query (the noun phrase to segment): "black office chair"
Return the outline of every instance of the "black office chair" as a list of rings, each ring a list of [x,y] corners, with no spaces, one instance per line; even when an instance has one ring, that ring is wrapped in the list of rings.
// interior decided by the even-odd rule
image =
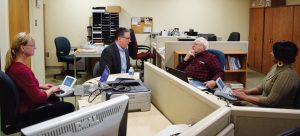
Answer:
[[[207,41],[217,41],[217,36],[215,35],[210,35],[207,37]]]
[[[100,76],[100,62],[99,61],[95,63],[93,70],[93,77],[97,77]]]
[[[68,75],[73,75],[74,73],[75,72],[71,72],[69,68],[69,64],[74,64],[74,55],[69,55],[71,48],[71,46],[69,40],[65,37],[56,37],[54,41],[55,42],[56,50],[56,55],[59,63],[60,62],[66,62],[67,64],[67,69],[66,71],[59,74],[55,74],[54,77],[55,79],[57,76]],[[76,58],[76,61],[78,61],[82,58]],[[80,76],[82,75],[78,74],[77,73],[78,77],[82,77]]]
[[[0,96],[0,102],[1,108],[0,106],[1,116],[1,128],[3,133],[8,134],[12,134],[20,131],[20,129],[49,119],[54,117],[48,117],[38,121],[31,118],[34,118],[35,113],[43,113],[46,115],[48,114],[46,110],[45,109],[51,108],[52,104],[50,103],[43,104],[35,106],[36,107],[32,109],[27,112],[23,113],[19,113],[20,107],[20,95],[15,84],[11,78],[7,75],[4,72],[0,71],[0,89],[1,87]]]
[[[296,109],[300,109],[300,78],[299,80],[298,89],[296,97],[295,96],[294,107]]]
[[[277,135],[275,136],[300,136],[300,127],[298,127],[296,128],[290,129],[284,132]]]
[[[130,30],[130,36],[131,40],[128,46],[129,55],[132,59],[136,59],[136,66],[142,70],[144,69],[144,61],[146,61],[151,58],[153,59],[155,58],[155,54],[151,53],[151,50],[149,46],[142,45],[138,45],[137,42],[134,31],[131,28]],[[145,52],[140,52],[140,50],[144,51]]]
[[[240,33],[238,32],[231,32],[227,41],[240,41]]]

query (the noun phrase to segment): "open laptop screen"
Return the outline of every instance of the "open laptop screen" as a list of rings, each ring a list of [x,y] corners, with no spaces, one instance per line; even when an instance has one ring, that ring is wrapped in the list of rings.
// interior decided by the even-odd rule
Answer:
[[[74,80],[76,79],[70,76],[66,76],[62,84],[65,86],[70,87],[72,87],[74,84],[76,80]]]
[[[105,68],[106,69],[104,69],[102,74],[100,80],[101,83],[106,82],[109,76],[110,72],[109,68],[108,67],[107,65]]]
[[[186,82],[188,82],[188,79],[185,72],[183,71],[182,71],[168,67],[165,67],[167,72],[173,75]]]
[[[223,90],[225,86],[225,84],[220,77],[216,80],[216,83],[221,91],[222,90]]]

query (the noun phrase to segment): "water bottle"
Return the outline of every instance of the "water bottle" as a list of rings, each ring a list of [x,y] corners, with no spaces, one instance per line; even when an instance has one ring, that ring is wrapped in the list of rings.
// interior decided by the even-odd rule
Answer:
[[[133,67],[130,67],[130,68],[128,72],[130,76],[134,76],[134,71]]]

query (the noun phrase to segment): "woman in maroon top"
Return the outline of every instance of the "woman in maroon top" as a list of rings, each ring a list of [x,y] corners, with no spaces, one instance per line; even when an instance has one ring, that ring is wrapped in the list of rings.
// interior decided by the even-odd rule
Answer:
[[[46,103],[50,102],[54,105],[48,109],[47,115],[42,115],[44,114],[34,116],[34,120],[38,120],[40,118],[54,117],[58,116],[74,111],[74,106],[70,103],[63,102],[59,102],[59,99],[54,97],[52,94],[60,90],[58,86],[51,84],[40,85],[34,74],[30,68],[25,64],[25,60],[30,57],[34,55],[34,50],[36,49],[35,45],[35,41],[32,36],[33,35],[23,32],[16,34],[11,49],[7,51],[6,58],[6,62],[5,71],[12,79],[16,84],[17,87],[20,92],[21,103],[20,108],[20,113],[25,113],[31,108],[37,105]],[[54,98],[56,101],[54,102]]]
[[[208,47],[208,42],[205,38],[201,37],[198,37],[194,42],[192,48],[187,54],[182,62],[178,64],[177,69],[183,71],[187,74],[187,76],[205,83],[204,84],[209,88],[212,89],[216,86],[216,79],[224,76],[224,70],[221,68],[220,63],[217,57],[207,51]]]

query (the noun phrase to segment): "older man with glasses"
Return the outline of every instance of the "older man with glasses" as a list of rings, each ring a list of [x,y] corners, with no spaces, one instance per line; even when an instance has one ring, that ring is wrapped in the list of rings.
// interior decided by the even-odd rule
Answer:
[[[196,39],[193,43],[192,49],[189,51],[182,62],[178,64],[177,69],[183,71],[187,74],[187,76],[199,81],[204,82],[204,83],[208,88],[212,89],[216,86],[216,82],[215,82],[218,77],[223,77],[224,75],[224,70],[221,68],[220,63],[217,57],[207,51],[208,47],[208,42],[205,38],[201,37]]]
[[[127,28],[121,27],[116,31],[116,33],[115,42],[113,43],[109,46],[104,49],[101,55],[100,62],[100,67],[98,75],[99,74],[100,76],[106,66],[110,69],[110,73],[112,74],[119,73],[127,73],[131,65],[130,66],[130,62],[128,50],[127,48],[130,41],[130,32]]]

